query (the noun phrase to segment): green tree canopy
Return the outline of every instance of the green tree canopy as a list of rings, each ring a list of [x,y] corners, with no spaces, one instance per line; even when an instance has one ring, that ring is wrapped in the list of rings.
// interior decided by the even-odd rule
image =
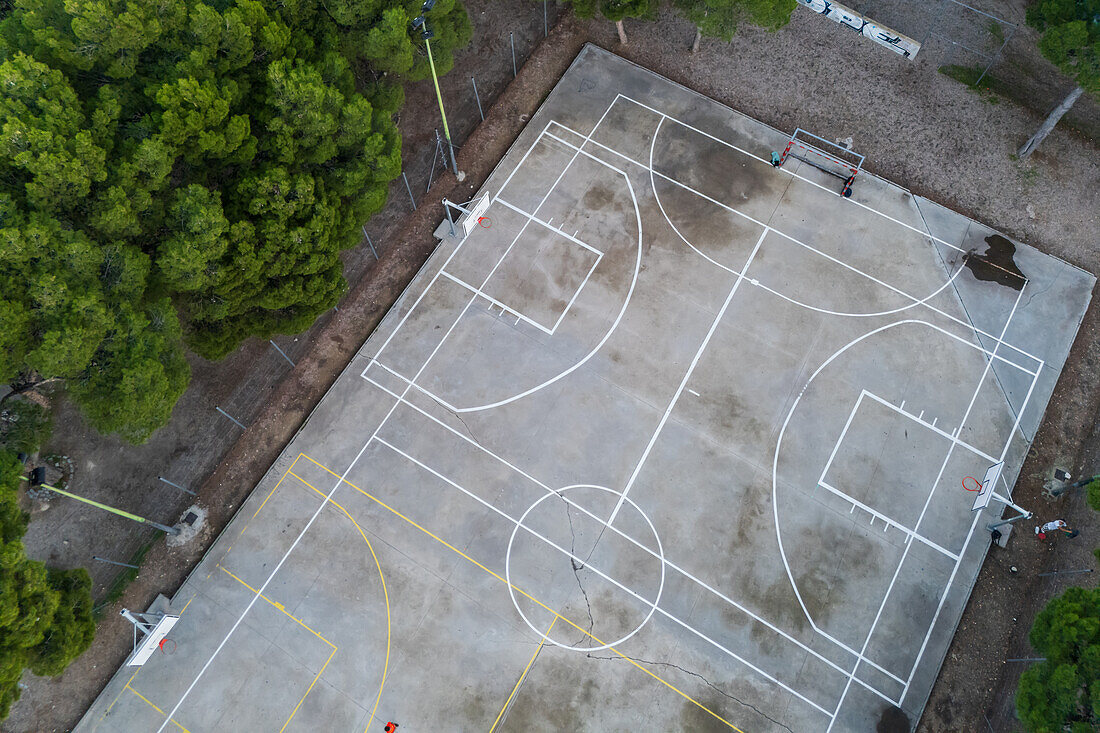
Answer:
[[[697,26],[700,35],[722,39],[727,42],[732,39],[741,23],[748,22],[768,30],[776,30],[789,22],[791,14],[797,4],[797,0],[673,0],[674,6],[689,20]]]
[[[621,43],[625,45],[627,41],[623,21],[628,18],[638,18],[651,19],[655,17],[658,6],[657,0],[572,0],[574,11],[579,18],[591,18],[598,14],[615,23]]]
[[[359,226],[384,204],[389,181],[400,174],[400,136],[392,118],[403,101],[400,81],[428,75],[425,47],[409,26],[421,2],[394,0],[288,0],[278,3],[237,0],[14,0],[0,27],[0,269],[0,379],[25,383],[60,379],[97,429],[140,442],[166,421],[190,377],[183,344],[207,358],[221,358],[248,337],[303,330],[346,291],[339,252],[360,242]],[[439,0],[428,14],[434,33],[432,49],[441,72],[453,67],[453,50],[470,39],[470,22],[458,0]]]
[[[1046,659],[1026,671],[1020,680],[1016,700],[1017,714],[1030,733],[1050,733],[1095,731],[1100,724],[1100,589],[1069,588],[1064,594],[1051,600],[1037,616],[1029,636],[1031,644]]]
[[[1072,78],[1089,93],[1100,94],[1100,0],[1041,0],[1028,8],[1026,16],[1027,23],[1042,33],[1039,43],[1041,53],[1064,73]]]
[[[41,563],[27,558],[21,541],[26,528],[27,517],[18,507],[17,494],[22,466],[11,452],[0,450],[0,719],[7,716],[11,705],[19,696],[18,683],[25,667],[41,675],[58,675],[91,644],[96,629],[92,615],[91,582],[85,569],[66,570],[48,569]]]
[[[1063,115],[1070,110],[1083,93],[1100,94],[1100,0],[1041,0],[1027,9],[1027,23],[1042,33],[1038,46],[1044,56],[1075,81],[1076,86],[1051,112],[1037,131],[1017,152],[1019,158],[1026,159],[1053,130]]]

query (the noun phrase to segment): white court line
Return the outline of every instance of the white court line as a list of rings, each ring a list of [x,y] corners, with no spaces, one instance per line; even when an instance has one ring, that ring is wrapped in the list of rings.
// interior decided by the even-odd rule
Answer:
[[[865,394],[871,399],[929,429],[981,458],[988,460],[991,465],[999,461],[995,458],[966,442],[957,438],[957,435],[961,433],[962,424],[952,433],[948,433],[935,425],[935,420],[932,424],[918,418],[910,413],[871,392],[864,390]]]
[[[855,205],[936,242],[960,252],[966,251],[952,243],[932,235],[930,231],[922,230],[876,209],[855,199],[844,197],[838,192],[792,171],[779,167],[780,171],[838,197],[844,203]],[[615,99],[622,98],[693,131],[747,156],[775,170],[770,161],[691,125],[673,116],[669,115],[627,95],[619,93]],[[737,114],[736,110],[726,107]],[[1005,270],[1009,274],[1016,275]]]
[[[823,480],[819,480],[818,484],[823,488],[852,504],[854,508],[859,508],[872,516],[872,520],[876,518],[904,533],[910,540],[915,539],[926,545],[930,548],[954,560],[958,560],[959,556],[911,529],[840,490]]]
[[[383,438],[375,436],[371,439],[384,445],[413,463],[460,491],[521,529],[568,557],[617,587],[671,621],[705,641],[784,690],[827,716],[831,714],[825,708],[742,657],[708,636],[601,571],[588,561],[575,555],[568,550],[536,532],[494,505],[466,489],[444,475],[388,442]]]
[[[256,593],[242,613],[188,687],[180,699],[169,713],[156,733],[161,733],[174,716],[214,659],[228,641],[290,554],[296,547],[348,473],[351,471],[369,444],[373,440],[400,403],[399,399],[394,404],[356,456],[302,530]],[[476,294],[470,300],[414,376],[413,383],[421,375],[466,312],[476,299]],[[460,249],[469,235],[466,235],[444,263],[414,304],[413,308],[436,281],[442,271]],[[537,212],[577,157],[576,152],[559,175],[534,212]],[[529,222],[523,225],[510,246],[499,259],[485,280],[486,283],[522,234]],[[376,358],[391,340],[412,311],[411,307],[376,354]],[[590,135],[594,133],[612,107],[608,106]],[[525,160],[527,155],[534,146],[531,146],[521,159],[520,164]],[[405,388],[403,396],[411,389],[411,384]],[[518,164],[506,181],[518,170]]]
[[[775,291],[750,279],[751,283],[793,303],[813,310],[839,316],[860,317],[887,315],[921,305],[957,323],[990,339],[997,340],[996,336],[927,302],[949,285],[950,281],[924,298],[918,298],[863,271],[722,202],[682,182],[655,169],[651,160],[649,165],[633,159],[608,146],[593,140],[591,144],[619,157],[649,172],[651,176],[657,176],[757,225],[765,227],[786,239],[894,292],[912,302],[908,305],[878,313],[861,314],[829,311],[805,304]],[[701,251],[684,238],[670,221],[656,192],[655,186],[651,182],[656,200],[663,216],[676,233],[688,246],[714,265],[736,275],[735,270],[718,262]],[[1006,346],[1037,363],[1041,369],[1045,362],[1039,358],[1005,340]],[[1035,373],[1004,357],[998,357],[1002,361],[1030,374]],[[554,139],[569,147],[575,146],[549,132],[544,131],[543,135]],[[575,134],[579,134],[559,122],[551,121],[547,126],[552,124]],[[932,235],[903,224],[924,236],[942,242]],[[650,150],[652,156],[656,137],[656,131]],[[951,277],[955,277],[962,271],[960,266]],[[667,115],[663,117],[679,123],[676,119]]]
[[[418,295],[412,304],[370,359],[377,360],[426,296],[447,266],[463,247],[469,235],[467,234],[461,240],[455,248],[448,256],[437,272],[433,275],[428,284]],[[522,165],[536,145],[532,144],[524,153],[520,160],[505,181],[505,185]],[[395,305],[400,304],[404,297],[405,290]],[[412,281],[405,289],[412,286]],[[361,376],[365,373],[365,368]]]
[[[929,641],[945,602],[961,564],[961,559],[953,569],[939,603],[919,652],[903,689],[902,700],[907,693],[910,685]],[[1038,380],[1038,375],[1035,375],[1027,392],[1023,403],[1016,416],[1015,421],[997,462],[1004,461],[1013,440],[1021,418],[1026,410]],[[964,555],[970,542],[979,520],[985,512],[976,512],[969,532],[960,555]],[[1006,495],[1011,497],[1011,491],[1006,489]],[[1007,482],[1002,473],[1002,478],[1007,488]]]
[[[605,520],[563,494],[559,494],[546,484],[481,444],[370,377],[365,379],[377,388],[398,399],[405,405],[520,475],[549,493],[557,495],[569,505],[656,559],[661,560],[661,556],[648,547],[616,527],[607,524]],[[678,573],[736,609],[820,661],[845,675],[847,670],[756,613],[700,579],[672,561],[665,556],[664,563],[668,568]],[[867,659],[869,665],[903,685],[904,680]],[[891,704],[896,702],[861,680],[855,681]],[[407,383],[407,379],[379,362],[380,367]],[[852,656],[857,655],[854,650],[830,639],[841,649]]]
[[[952,433],[948,433],[940,428],[936,427],[935,422],[929,423],[918,416],[912,414],[871,392],[864,388],[857,399],[826,463],[818,482],[824,481],[854,417],[864,398],[866,397],[911,420],[965,449],[983,459],[988,460],[991,465],[999,461],[981,450],[958,438],[957,434],[961,432],[961,425]]]
[[[503,314],[508,312],[517,316],[517,321],[521,320],[543,332],[552,335],[553,331],[532,319],[522,314],[518,311],[506,305],[500,301],[484,293],[481,289],[469,284],[446,271],[441,271],[442,276],[478,296],[484,298],[490,302],[490,307],[495,306],[501,308]]]
[[[540,225],[546,229],[559,235],[601,257],[604,253],[598,249],[573,236],[568,234],[557,227],[551,226],[550,220],[543,220],[517,206],[512,204],[504,199],[499,195],[494,196],[494,201],[503,205],[530,221]],[[621,174],[626,175],[621,170],[613,169]],[[580,153],[584,151],[576,151]]]
[[[755,245],[710,327],[659,422],[652,436],[634,470],[626,484],[614,509],[607,521],[608,525],[612,524],[642,468],[696,367],[742,281],[746,273],[768,233],[765,229],[760,235]]]
[[[825,732],[828,733],[839,712],[854,677],[862,660],[896,582],[912,544],[906,545],[863,644],[861,651],[833,713],[833,720]],[[973,521],[962,550],[955,562],[953,570],[948,580],[938,608],[930,625],[918,654],[917,663],[922,655],[944,601],[951,586],[980,515],[978,512]],[[918,532],[947,465],[957,445],[952,441],[949,445],[944,459],[914,528]],[[960,431],[966,423],[993,363],[993,358],[988,358],[985,363],[981,376],[975,388],[960,424]],[[1026,280],[1019,292],[1013,307],[1002,329],[1001,340],[1005,335],[1013,319],[1027,284]],[[902,692],[902,700],[908,689],[908,683]],[[1012,439],[1015,433],[1010,431],[1008,441]],[[999,346],[999,342],[994,348],[994,353]]]
[[[602,252],[597,255],[596,260],[588,270],[579,286],[575,289],[573,295],[556,321],[552,329],[552,334],[555,333],[573,306],[580,293],[587,284],[592,274],[603,258]]]

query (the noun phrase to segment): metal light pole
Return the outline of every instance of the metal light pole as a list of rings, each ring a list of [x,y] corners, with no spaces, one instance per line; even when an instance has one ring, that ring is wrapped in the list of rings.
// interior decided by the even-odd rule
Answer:
[[[425,0],[422,6],[422,14],[412,20],[412,29],[420,31],[420,35],[425,44],[426,49],[441,117],[445,137],[450,155],[452,169],[460,182],[466,175],[458,169],[454,153],[454,149],[445,112],[436,70],[430,46],[430,39],[435,35],[429,27],[425,15],[434,5],[437,0]]]
[[[147,524],[171,535],[178,535],[181,531],[174,527],[167,526],[148,519],[72,493],[42,482],[41,486],[60,495],[72,498],[95,507],[142,524]],[[23,481],[31,481],[30,477],[22,476]]]

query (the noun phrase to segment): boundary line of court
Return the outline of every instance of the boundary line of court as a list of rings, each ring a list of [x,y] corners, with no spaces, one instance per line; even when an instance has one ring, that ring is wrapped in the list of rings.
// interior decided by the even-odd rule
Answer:
[[[527,479],[549,493],[556,495],[571,506],[655,558],[661,559],[655,552],[637,540],[607,522],[587,509],[555,491],[545,484],[406,399],[400,398],[403,403]],[[733,607],[754,621],[764,626],[801,650],[843,675],[848,674],[846,669],[806,644],[800,641],[715,588],[711,586],[665,557],[663,561],[665,565]],[[862,680],[855,680],[862,686],[891,704],[897,702]],[[903,680],[871,660],[867,660],[870,665],[899,684],[904,684]],[[857,651],[830,637],[826,637],[842,650],[853,656],[857,655]],[[393,396],[394,392],[368,377],[367,380],[379,389]],[[397,451],[413,463],[421,465],[419,461],[401,451]],[[455,486],[465,493],[470,493],[444,477],[439,476],[442,480]],[[613,579],[604,577],[610,582],[622,588],[623,586]],[[432,468],[423,466],[429,472],[438,475]],[[662,608],[656,607],[664,615],[669,615]],[[640,599],[648,606],[652,605],[648,600]],[[677,619],[676,620],[690,630],[695,631]],[[624,588],[630,594],[637,596],[634,592]],[[478,502],[486,503],[482,499],[475,497]],[[515,520],[505,516],[515,524]],[[534,533],[524,526],[526,531]],[[490,508],[500,513],[495,507]],[[723,647],[716,645],[725,652]]]
[[[829,733],[845,699],[853,679],[865,654],[912,545],[911,543],[906,545],[867,634],[858,658],[850,674],[833,714],[833,720],[825,731]],[[962,549],[955,561],[953,570],[946,583],[938,608],[930,624],[913,666],[913,672],[918,667],[943,604],[953,584],[954,579],[973,534],[974,529],[982,513],[976,512]],[[957,443],[951,441],[913,530],[918,532],[945,470],[956,447]],[[960,432],[966,423],[993,363],[993,358],[988,358],[959,425]],[[1026,279],[1019,292],[1013,307],[1002,329],[1001,340],[1005,335],[1013,319],[1027,284]],[[900,707],[913,676],[911,672],[898,703]],[[1010,430],[1005,449],[1005,453],[1015,434],[1015,430]],[[994,357],[1000,341],[994,348]]]
[[[995,348],[993,352],[990,352],[979,345],[975,345],[959,337],[954,334],[952,334],[939,327],[932,324],[928,324],[926,321],[925,324],[931,326],[936,329],[960,341],[960,342],[977,349],[981,351],[987,355],[987,356],[991,356],[992,358],[996,358],[1000,359],[1013,366],[1026,372],[1031,373],[1034,377],[1035,373],[1030,371],[1016,363],[997,355],[996,353],[996,349]],[[1031,358],[1036,361],[1040,363],[1040,365],[1043,363],[1042,360],[1027,353],[1017,347],[1016,347],[1010,343],[1006,342],[1002,339],[1004,334],[1002,332],[1002,337],[999,339],[997,339],[998,343],[1002,343],[1000,342],[1007,343],[1010,349],[1011,348],[1026,356]],[[425,390],[418,385],[413,385],[419,390],[425,393],[426,395],[435,400],[441,404],[449,409],[453,409],[453,406],[448,405],[445,400],[440,399],[438,396],[432,394],[426,390]],[[407,382],[411,381],[412,380],[407,380],[407,378],[402,377],[395,372],[379,362],[379,365],[384,367],[387,371],[389,371]],[[969,330],[973,331],[977,330],[980,331],[980,329],[975,329],[973,325],[974,324],[966,324],[960,321],[958,322],[962,325],[963,325],[967,326]],[[791,240],[803,246],[805,246],[813,251],[818,251],[813,248],[803,244],[804,243],[798,242],[796,241],[798,240]],[[553,137],[564,144],[568,145],[570,144],[566,142],[560,138],[550,135]],[[837,260],[838,264],[842,264],[844,266],[854,270],[856,268],[853,268],[845,263],[838,261]],[[903,293],[899,291],[897,291],[901,294],[913,300],[918,300],[907,294]],[[885,283],[881,283],[881,281],[879,281],[882,285],[886,287],[895,290],[897,290]],[[956,319],[947,314],[942,314],[951,319],[958,321],[958,319]],[[874,664],[872,660],[863,660],[865,661],[869,664],[874,666]],[[837,640],[833,639],[827,635],[826,636],[825,634],[826,638],[830,638],[834,643],[838,643]],[[583,153],[588,157],[595,157],[587,153]],[[789,238],[781,232],[776,232],[787,238]],[[607,146],[602,146],[598,143],[593,143],[601,147],[605,147]],[[824,255],[824,253],[819,253],[823,255],[821,256],[829,257],[828,255]],[[932,308],[932,310],[939,312],[938,309]],[[378,384],[373,380],[368,380],[373,383]],[[767,228],[771,228],[766,225],[761,225]],[[614,169],[614,166],[610,166],[609,164],[606,164],[610,167]],[[512,399],[518,399],[518,395],[517,397],[513,397]],[[986,335],[988,335],[992,337],[991,333]],[[891,677],[894,677],[894,675],[890,674]],[[542,134],[541,133],[540,136],[540,140],[542,136]],[[513,170],[513,174],[517,171]],[[537,144],[538,140],[537,139],[535,144]],[[576,147],[571,145],[570,145],[570,147]],[[565,375],[559,375],[558,379],[559,377]],[[579,133],[574,133],[577,134],[579,137]],[[719,202],[715,202],[719,204],[721,203]],[[864,274],[865,276],[865,273],[861,273],[859,274]],[[629,184],[629,178],[628,180],[627,178],[628,182]],[[606,116],[606,112],[605,110],[605,114]],[[637,161],[633,161],[631,162],[635,162]],[[643,168],[646,166],[642,166]],[[735,213],[739,213],[741,212],[737,212]],[[551,229],[554,227],[550,227]],[[819,629],[819,633],[821,633]],[[534,145],[533,143],[532,148]],[[617,151],[616,154],[618,154]],[[924,235],[924,233],[921,234]],[[545,129],[544,132],[545,134]],[[611,151],[614,152],[616,151]],[[680,182],[675,182],[678,183]],[[508,202],[503,202],[506,203]],[[957,274],[958,270],[956,273]],[[875,278],[870,278],[873,279]],[[942,291],[942,286],[941,289]]]
[[[796,304],[807,308],[840,316],[849,316],[856,317],[865,316],[888,315],[917,305],[921,305],[965,327],[969,330],[978,333],[995,341],[1001,341],[995,335],[980,328],[969,322],[952,315],[926,302],[943,290],[950,282],[946,283],[938,290],[922,299],[906,292],[812,246],[724,203],[672,177],[658,171],[653,166],[652,161],[647,165],[595,140],[588,142],[635,165],[644,170],[649,172],[651,176],[651,186],[658,204],[666,221],[686,244],[712,264],[733,274],[737,274],[736,270],[720,263],[699,250],[682,236],[668,218],[657,194],[655,185],[652,181],[653,176],[659,177],[669,182],[757,225],[774,232],[780,236],[869,280],[890,290],[911,301],[912,303],[894,310],[881,313],[855,314],[835,313],[802,303],[778,293],[775,294]],[[1022,355],[1038,363],[1040,370],[1046,362],[1040,358],[1016,346],[1010,342],[1004,341],[1005,345]],[[927,232],[923,232],[903,222],[897,222],[923,236],[943,242]],[[545,130],[540,136],[548,136],[569,147],[575,147],[570,143]],[[1006,363],[1028,373],[1035,373],[1004,357],[996,357]],[[654,133],[650,149],[652,155],[660,127],[663,122],[663,118]],[[547,127],[552,124],[575,134],[579,134],[559,122],[551,120]],[[675,118],[658,112],[663,117],[679,124],[684,124]],[[759,286],[761,284],[750,279],[750,283]],[[958,247],[945,242],[949,246],[959,250]],[[895,221],[891,216],[881,215]],[[952,278],[961,271],[961,266]],[[769,287],[764,289],[774,292]],[[795,176],[801,180],[807,179]],[[740,151],[736,146],[731,146]],[[747,153],[751,157],[757,157]]]
[[[603,641],[514,584],[509,584],[506,579],[480,562],[360,487],[343,478],[342,480],[361,494],[430,537],[522,595],[551,614],[557,619],[565,622],[600,645],[607,646]],[[743,731],[710,709],[651,671],[616,649],[613,645],[608,649],[643,672],[683,697],[687,700],[739,733]],[[307,460],[333,476],[339,475],[305,454]],[[324,494],[299,476],[294,476],[319,495]]]
[[[338,481],[334,485],[291,545],[282,556],[267,578],[207,661],[202,667],[168,715],[166,721],[158,728],[157,733],[162,733],[167,723],[175,714],[244,619],[268,585],[307,532],[333,495],[357,463],[359,459],[399,405],[401,401],[395,401],[372,435],[364,444]],[[470,300],[419,369],[413,380],[414,382],[424,371],[472,303],[477,299],[475,295]],[[536,209],[533,213],[537,214],[538,210],[579,155],[575,153],[569,164],[565,166]],[[528,225],[526,222],[510,246],[500,258],[485,280],[486,283]],[[444,268],[461,248],[468,235],[466,235],[444,263]],[[594,134],[613,105],[609,105],[589,135]],[[399,329],[395,329],[383,345],[387,345]],[[421,294],[417,303],[430,288],[430,284]],[[519,168],[518,164],[509,176],[508,181]],[[640,254],[640,217],[639,219],[639,258]],[[408,393],[411,386],[406,386],[403,396]],[[533,145],[520,161],[525,160]],[[409,316],[407,312],[401,323]],[[431,282],[438,278],[438,272]]]

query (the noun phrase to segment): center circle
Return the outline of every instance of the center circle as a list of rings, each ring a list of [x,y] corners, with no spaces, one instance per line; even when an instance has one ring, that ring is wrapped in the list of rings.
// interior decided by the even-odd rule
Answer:
[[[505,579],[514,606],[525,624],[546,642],[565,649],[586,652],[598,651],[619,645],[637,634],[651,619],[661,598],[665,580],[665,559],[660,539],[652,522],[635,502],[623,493],[606,487],[587,484],[577,484],[543,495],[528,507],[516,523],[508,543],[505,561]],[[522,610],[513,583],[513,556],[517,551],[517,537],[527,537],[535,543],[534,553],[542,569],[548,556],[552,561],[567,561],[587,604],[591,623],[595,625],[589,594],[580,580],[580,570],[589,571],[618,594],[631,597],[648,606],[649,611],[635,628],[614,641],[594,646],[577,646],[559,642],[537,627]],[[599,567],[588,563],[601,543],[611,552],[611,547],[639,556],[643,555],[660,564],[660,576],[656,592],[651,601],[615,575],[617,554],[611,554],[609,566]],[[564,526],[560,521],[561,516],[549,511],[552,507],[543,503],[552,498],[564,506],[570,541],[564,541]],[[631,524],[638,528],[647,527],[652,536],[652,547],[630,535]],[[576,547],[578,526],[594,538],[590,549]],[[606,521],[607,514],[600,511],[613,506],[611,513],[621,522],[625,517],[627,530],[619,529]],[[602,503],[582,500],[586,492],[590,499],[602,499],[607,506],[590,509],[584,505]],[[591,628],[585,634],[593,641],[599,641]],[[627,570],[637,570],[638,563],[627,563]]]

